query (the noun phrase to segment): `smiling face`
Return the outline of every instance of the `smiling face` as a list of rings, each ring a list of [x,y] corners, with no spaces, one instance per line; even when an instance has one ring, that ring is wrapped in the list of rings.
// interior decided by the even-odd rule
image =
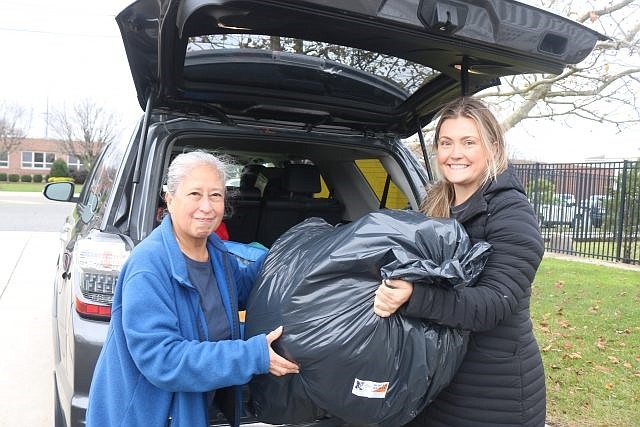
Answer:
[[[207,237],[218,228],[223,218],[224,212],[224,183],[220,174],[215,168],[207,164],[199,164],[185,174],[173,194],[166,193],[167,208],[170,213],[176,237],[182,249],[199,247],[205,248]]]
[[[437,160],[440,171],[445,179],[454,185],[455,199],[454,205],[459,205],[469,198],[482,184],[485,178],[488,166],[489,154],[486,149],[476,122],[472,119],[461,116],[446,119],[441,123],[437,140]]]

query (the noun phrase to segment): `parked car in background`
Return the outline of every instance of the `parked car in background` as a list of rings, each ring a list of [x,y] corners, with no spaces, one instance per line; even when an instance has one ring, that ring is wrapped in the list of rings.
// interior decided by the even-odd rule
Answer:
[[[591,195],[580,203],[580,216],[582,221],[586,221],[587,225],[598,228],[602,226],[604,217],[606,212],[607,202],[607,196],[603,195]]]
[[[55,426],[82,426],[93,369],[108,328],[113,293],[121,267],[134,246],[156,228],[164,211],[162,187],[167,167],[176,154],[200,148],[224,155],[255,175],[254,185],[230,188],[225,200],[230,212],[224,220],[232,240],[270,245],[288,228],[310,216],[320,216],[332,224],[347,223],[380,208],[417,209],[431,175],[402,143],[429,122],[442,104],[462,94],[469,95],[498,84],[501,76],[526,73],[560,73],[566,65],[580,62],[603,36],[566,18],[514,1],[450,1],[391,0],[384,2],[355,2],[340,0],[137,0],[117,16],[138,98],[144,114],[129,140],[115,141],[103,149],[77,198],[72,183],[48,183],[43,192],[48,199],[78,203],[63,227],[56,275],[52,278]],[[338,419],[320,419],[312,425],[344,425]],[[243,422],[256,422],[248,409]],[[223,423],[222,418],[211,421],[215,425]]]
[[[551,203],[544,203],[539,206],[539,210],[538,217],[542,226],[548,227],[563,226],[575,227],[579,220],[578,213],[576,206],[575,196],[572,194],[554,194]]]
[[[576,205],[576,199],[575,195],[568,193],[563,193],[561,194],[554,194],[554,203],[564,206],[572,207]]]

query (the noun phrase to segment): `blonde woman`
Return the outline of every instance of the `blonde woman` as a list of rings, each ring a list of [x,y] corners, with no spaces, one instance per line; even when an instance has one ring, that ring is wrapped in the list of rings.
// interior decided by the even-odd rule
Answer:
[[[441,179],[429,189],[421,207],[424,213],[433,217],[454,217],[463,225],[474,243],[483,239],[492,245],[492,251],[484,269],[473,286],[457,291],[441,288],[415,285],[402,280],[388,280],[377,289],[374,305],[375,313],[385,318],[400,310],[403,315],[422,318],[444,325],[463,329],[470,332],[468,351],[450,385],[411,422],[409,426],[469,427],[544,426],[546,406],[544,370],[538,345],[533,334],[529,308],[532,282],[544,251],[537,221],[520,182],[508,166],[503,132],[495,117],[484,103],[474,98],[460,98],[445,106],[440,112],[435,134],[434,145]]]

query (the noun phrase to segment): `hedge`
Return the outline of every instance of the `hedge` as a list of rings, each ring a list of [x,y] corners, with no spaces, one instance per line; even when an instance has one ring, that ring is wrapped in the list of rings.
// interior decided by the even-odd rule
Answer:
[[[74,179],[71,177],[49,177],[47,180],[47,182],[74,182]]]

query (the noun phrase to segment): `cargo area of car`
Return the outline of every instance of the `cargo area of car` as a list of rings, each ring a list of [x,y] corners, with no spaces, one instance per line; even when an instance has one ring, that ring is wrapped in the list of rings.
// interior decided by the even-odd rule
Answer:
[[[332,225],[350,222],[371,211],[381,208],[405,208],[411,205],[408,197],[395,182],[403,179],[392,179],[385,166],[395,164],[393,156],[385,150],[372,148],[356,152],[328,144],[310,149],[308,145],[302,151],[294,142],[272,141],[260,141],[258,148],[252,141],[221,141],[218,137],[190,139],[183,136],[169,145],[166,165],[180,152],[191,150],[206,150],[219,155],[227,165],[224,226],[227,230],[229,240],[245,243],[257,242],[269,248],[285,231],[308,218],[317,217]],[[162,189],[163,182],[159,180],[156,212],[154,224],[159,224],[166,212]],[[161,175],[166,176],[166,168]]]

